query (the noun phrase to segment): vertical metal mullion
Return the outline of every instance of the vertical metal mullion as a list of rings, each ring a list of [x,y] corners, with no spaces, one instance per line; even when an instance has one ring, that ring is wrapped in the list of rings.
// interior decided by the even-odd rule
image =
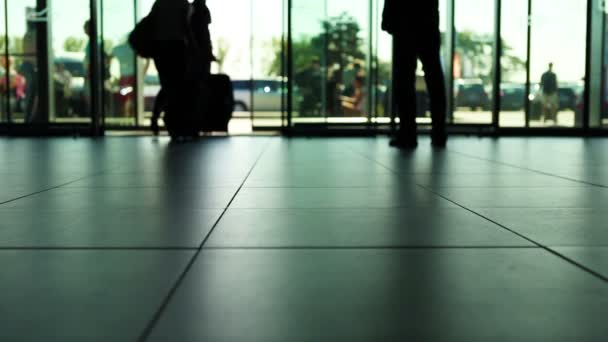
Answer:
[[[285,129],[284,128],[286,117],[285,118],[286,111],[286,105],[285,82],[286,69],[285,46],[285,34],[286,36],[285,28],[286,18],[285,14],[286,4],[285,0],[281,2],[282,9],[281,12],[281,37],[280,44],[281,54],[280,77],[281,109],[281,129]]]
[[[50,73],[49,64],[50,52],[48,36],[51,13],[50,9],[46,15],[47,17],[47,21],[42,20],[35,23],[36,29],[36,65],[38,69],[36,74],[38,85],[38,104],[35,115],[32,117],[34,121],[33,123],[43,123],[49,121],[43,119],[43,115],[49,115],[50,111],[50,91],[49,87],[50,83]],[[36,12],[40,12],[48,8],[49,4],[47,0],[37,0]]]
[[[526,67],[526,74],[525,97],[525,127],[530,128],[531,108],[530,94],[531,90],[531,77],[530,73],[531,69],[531,49],[532,27],[532,0],[528,0],[528,9],[527,18],[528,16],[527,25],[527,44]]]
[[[98,2],[95,0],[90,0],[89,4],[90,6],[90,34],[89,38],[90,54],[90,88],[91,104],[89,110],[90,110],[91,124],[91,132],[93,136],[101,136],[103,133],[103,127],[101,123],[101,115],[100,115],[102,100],[101,101],[102,94],[100,84],[101,86],[101,55],[99,42],[98,9]]]
[[[249,27],[249,36],[250,54],[249,58],[250,76],[250,109],[249,107],[251,124],[253,130],[254,124],[255,96],[255,92],[254,65],[254,25],[253,0],[249,0],[249,16],[250,20]]]
[[[502,0],[495,0],[495,23],[494,46],[494,62],[493,70],[494,68],[493,87],[492,91],[493,97],[493,110],[492,125],[495,132],[499,129],[499,124],[501,108],[501,98],[502,68],[501,60],[502,54],[502,5]]]
[[[9,36],[8,11],[8,0],[4,0],[3,5],[4,7],[5,33],[4,37],[5,41],[5,45],[4,54],[7,65],[6,80],[5,80],[7,85],[10,85],[10,71],[12,66],[10,60],[9,45],[10,47]],[[10,128],[12,120],[12,110],[10,104],[10,90],[7,97],[6,95],[5,105],[6,107],[6,118],[8,127]]]
[[[375,38],[374,13],[374,0],[369,0],[368,12],[368,49],[366,65],[367,65],[367,75],[369,75],[366,80],[367,84],[367,108],[364,109],[367,111],[367,117],[366,130],[370,132],[373,128],[373,115],[374,117],[373,109],[375,106],[375,90],[374,92],[376,82],[375,71],[375,60],[373,44]]]
[[[603,119],[605,107],[605,99],[607,88],[606,80],[607,78],[607,71],[605,66],[606,54],[606,24],[607,26],[606,17],[607,17],[605,5],[604,5],[601,22],[601,36],[602,34],[601,43],[601,58],[600,62],[602,66],[601,78],[600,95],[599,102],[600,100],[599,121],[599,128],[603,128]]]
[[[135,68],[134,72],[135,76],[135,80],[134,87],[133,91],[135,95],[135,99],[132,105],[134,106],[133,112],[135,116],[135,127],[140,128],[140,122],[139,118],[140,118],[139,112],[141,108],[139,101],[139,96],[141,95],[139,92],[139,81],[140,73],[138,72],[139,68],[137,54],[133,53],[133,64]],[[138,14],[138,0],[133,0],[133,28],[137,24]]]
[[[592,61],[593,63],[592,54],[592,40],[593,24],[592,22],[594,2],[591,0],[587,0],[587,17],[586,30],[587,28],[586,37],[586,54],[585,58],[586,62],[585,71],[585,76],[583,98],[583,116],[582,120],[583,130],[587,135],[590,127],[590,107],[591,100],[590,91],[591,87]],[[576,126],[576,113],[575,115],[575,128]]]
[[[456,0],[447,0],[447,21],[445,38],[447,39],[446,50],[448,59],[446,62],[447,66],[447,86],[446,84],[447,92],[447,104],[449,121],[450,125],[454,123],[454,103],[455,105],[454,96],[454,63],[456,35],[455,18],[455,12]]]

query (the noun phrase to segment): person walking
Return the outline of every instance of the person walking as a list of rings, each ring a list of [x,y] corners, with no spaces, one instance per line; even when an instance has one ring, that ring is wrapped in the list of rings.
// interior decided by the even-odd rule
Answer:
[[[549,69],[542,75],[541,80],[541,88],[542,94],[541,98],[542,106],[543,119],[545,122],[552,119],[554,123],[557,123],[557,112],[558,112],[560,103],[558,89],[558,81],[557,76],[553,70],[554,64],[549,62]]]
[[[416,99],[416,71],[418,58],[422,62],[430,98],[433,129],[432,134],[432,145],[436,147],[445,147],[447,141],[446,126],[446,97],[445,79],[441,64],[440,51],[441,38],[439,28],[439,19],[438,0],[386,0],[383,12],[382,28],[394,37],[394,95],[397,100],[397,109],[400,119],[400,126],[396,135],[390,144],[395,147],[402,148],[417,148]]]

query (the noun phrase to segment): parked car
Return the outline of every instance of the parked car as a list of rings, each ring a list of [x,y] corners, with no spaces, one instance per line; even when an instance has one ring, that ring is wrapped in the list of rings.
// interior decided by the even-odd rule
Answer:
[[[500,98],[500,104],[501,110],[510,111],[514,111],[523,110],[525,106],[526,90],[524,84],[512,83],[506,83],[501,85]]]
[[[234,80],[233,83],[235,103],[235,111],[248,111],[252,110],[252,94],[253,96],[253,107],[254,111],[279,112],[282,110],[283,103],[282,99],[284,92],[284,82],[279,79],[258,79],[254,80]]]
[[[468,107],[472,110],[480,109],[485,110],[490,110],[490,102],[489,96],[481,79],[462,79],[457,81],[454,91],[455,91],[455,101],[456,107]]]
[[[70,115],[79,114],[84,115],[87,111],[85,88],[85,70],[83,61],[84,59],[84,54],[74,53],[64,54],[54,58],[54,65],[56,69],[60,64],[71,74],[70,89],[70,98],[67,99],[68,109],[68,113],[56,113],[59,115]]]

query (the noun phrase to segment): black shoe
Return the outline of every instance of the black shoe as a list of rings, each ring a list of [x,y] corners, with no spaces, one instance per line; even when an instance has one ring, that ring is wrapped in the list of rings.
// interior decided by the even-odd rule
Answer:
[[[389,146],[394,147],[402,149],[413,149],[417,148],[418,144],[417,140],[415,139],[411,139],[395,138],[390,141]]]
[[[447,144],[447,135],[443,134],[439,135],[433,135],[432,138],[431,144],[433,147],[440,148],[445,148]]]

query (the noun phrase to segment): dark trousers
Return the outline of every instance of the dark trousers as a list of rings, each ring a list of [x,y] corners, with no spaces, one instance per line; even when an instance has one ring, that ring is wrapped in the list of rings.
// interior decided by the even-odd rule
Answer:
[[[433,135],[438,136],[445,135],[446,113],[446,90],[445,79],[441,64],[440,51],[440,36],[438,28],[434,27],[425,30],[420,28],[407,33],[398,33],[394,35],[394,84],[397,109],[400,119],[399,137],[413,139],[416,135],[417,126],[416,121],[416,72],[418,59],[420,59],[424,69],[428,92],[430,97],[430,104],[433,126]]]
[[[164,99],[165,121],[173,119],[178,115],[184,115],[186,102],[183,99],[185,87],[186,73],[186,50],[183,42],[161,42],[159,50],[162,51],[154,60],[158,72]]]

